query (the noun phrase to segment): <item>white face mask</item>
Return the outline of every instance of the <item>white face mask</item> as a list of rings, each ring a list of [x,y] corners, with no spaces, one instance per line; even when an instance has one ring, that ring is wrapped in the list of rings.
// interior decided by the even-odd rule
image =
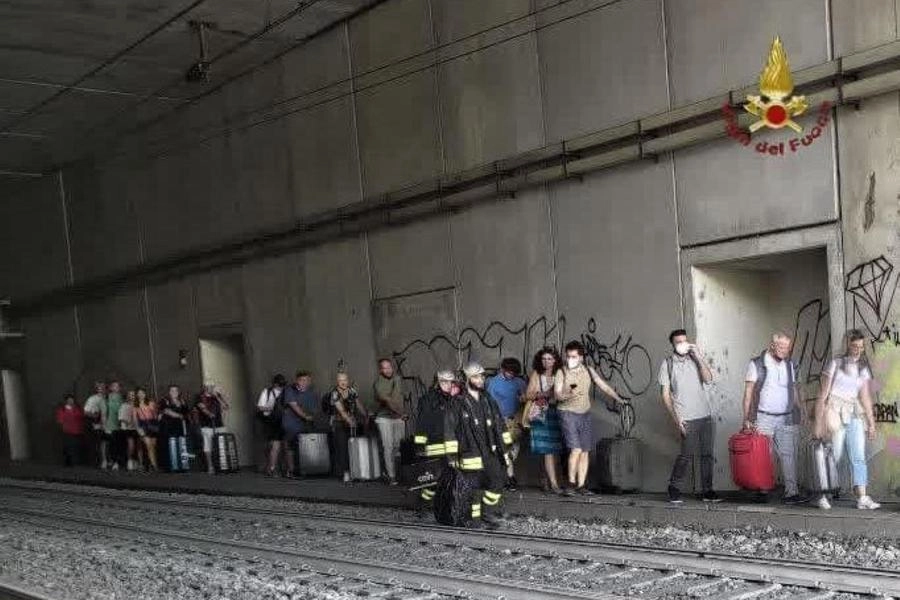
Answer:
[[[567,360],[567,365],[569,369],[573,369],[577,368],[580,364],[582,359],[578,358],[568,357]]]
[[[690,350],[690,344],[687,342],[680,342],[675,345],[674,349],[677,354],[681,356],[687,355]]]

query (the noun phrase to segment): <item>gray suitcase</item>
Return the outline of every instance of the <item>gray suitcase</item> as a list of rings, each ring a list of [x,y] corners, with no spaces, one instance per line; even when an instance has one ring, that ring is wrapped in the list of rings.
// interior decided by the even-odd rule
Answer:
[[[381,477],[381,469],[379,453],[379,446],[376,438],[363,436],[359,437],[350,437],[348,444],[348,449],[350,461],[350,479],[363,481],[372,480]]]
[[[833,451],[833,444],[819,440],[812,440],[810,450],[812,472],[811,477],[813,484],[810,491],[818,493],[830,493],[836,496],[840,493],[840,480]]]
[[[597,444],[598,475],[601,489],[618,492],[640,491],[642,480],[642,468],[640,443],[638,439],[630,437],[603,438]]]
[[[298,445],[298,471],[300,475],[325,475],[330,474],[331,469],[331,465],[328,440],[328,434],[324,433],[304,433],[298,435],[297,441]]]

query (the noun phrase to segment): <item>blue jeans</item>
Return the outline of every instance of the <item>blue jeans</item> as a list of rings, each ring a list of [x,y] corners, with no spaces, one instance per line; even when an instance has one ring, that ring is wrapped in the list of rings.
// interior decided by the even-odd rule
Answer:
[[[836,462],[840,463],[844,455],[844,447],[846,446],[851,466],[853,486],[867,486],[867,468],[865,451],[866,439],[865,425],[862,419],[853,416],[842,428],[832,434],[832,444],[833,454]]]

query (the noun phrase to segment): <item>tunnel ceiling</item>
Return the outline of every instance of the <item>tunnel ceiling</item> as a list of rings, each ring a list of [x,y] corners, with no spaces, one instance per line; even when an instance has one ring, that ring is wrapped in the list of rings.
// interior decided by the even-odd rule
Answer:
[[[89,155],[115,139],[170,114],[176,107],[197,97],[236,74],[261,63],[308,36],[372,4],[371,0],[100,0],[11,0],[0,4],[0,180],[19,179]],[[196,23],[202,23],[207,58],[212,60],[207,81],[188,81],[187,72],[201,59],[201,44]]]

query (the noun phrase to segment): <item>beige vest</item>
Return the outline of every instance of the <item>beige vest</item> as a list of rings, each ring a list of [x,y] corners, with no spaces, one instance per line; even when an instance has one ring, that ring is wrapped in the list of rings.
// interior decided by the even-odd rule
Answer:
[[[559,410],[582,414],[586,413],[590,411],[590,387],[592,384],[590,374],[585,364],[573,371],[563,368],[563,394],[567,394],[571,393],[575,396],[559,403]],[[571,388],[572,384],[577,384],[573,391]]]

